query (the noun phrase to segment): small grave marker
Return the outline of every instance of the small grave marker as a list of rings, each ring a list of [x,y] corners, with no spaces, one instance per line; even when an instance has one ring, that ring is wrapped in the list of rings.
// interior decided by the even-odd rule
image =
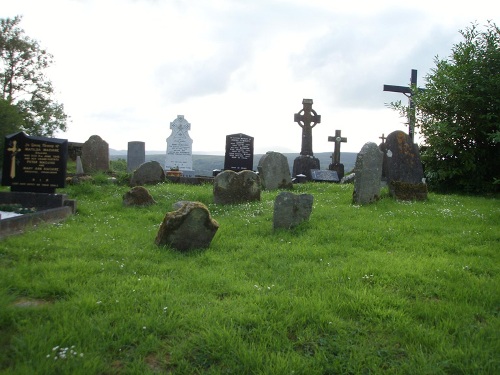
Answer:
[[[224,170],[231,170],[237,172],[245,170],[253,170],[254,144],[254,137],[240,133],[238,134],[226,135],[226,149],[224,163]]]
[[[338,171],[328,170],[311,169],[311,176],[313,181],[332,182],[338,182],[341,180],[340,179],[337,172]]]
[[[335,143],[333,156],[331,156],[332,160],[332,164],[329,165],[329,170],[337,172],[339,178],[342,179],[344,175],[344,165],[340,163],[340,149],[341,143],[347,143],[347,138],[341,136],[341,130],[335,130],[335,137],[328,137],[328,141]]]

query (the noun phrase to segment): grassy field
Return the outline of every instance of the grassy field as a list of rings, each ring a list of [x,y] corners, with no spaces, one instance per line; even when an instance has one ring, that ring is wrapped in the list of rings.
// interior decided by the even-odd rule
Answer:
[[[0,374],[408,374],[499,374],[500,366],[500,203],[493,198],[430,194],[427,202],[399,202],[385,197],[371,206],[351,205],[352,185],[310,183],[296,186],[295,193],[314,194],[314,207],[310,220],[293,230],[272,230],[273,201],[278,192],[263,192],[261,202],[230,206],[214,206],[211,186],[189,186],[167,183],[147,188],[159,204],[145,208],[122,207],[122,195],[130,188],[109,184],[82,184],[62,190],[78,201],[78,213],[63,223],[46,226],[0,241]],[[161,219],[177,200],[195,200],[205,203],[220,227],[209,249],[185,254],[153,245]]]

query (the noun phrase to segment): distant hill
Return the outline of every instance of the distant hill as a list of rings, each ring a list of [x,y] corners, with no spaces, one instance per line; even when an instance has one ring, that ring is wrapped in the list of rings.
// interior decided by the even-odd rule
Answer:
[[[202,176],[212,176],[213,169],[223,169],[224,165],[224,155],[201,155],[193,154],[193,168],[196,174]],[[341,152],[341,164],[343,162],[346,174],[354,168],[357,154],[348,152]],[[320,161],[320,169],[327,169],[332,160],[331,159],[332,153],[316,153],[315,155]],[[166,154],[148,154],[147,152],[145,157],[146,161],[157,161],[163,166],[165,162]],[[295,153],[284,153],[288,160],[290,171],[292,171],[294,159],[299,155]],[[110,153],[110,160],[126,159],[127,156],[125,151],[125,155],[121,153],[117,154]],[[253,169],[257,171],[257,166],[263,154],[254,154],[254,165]]]

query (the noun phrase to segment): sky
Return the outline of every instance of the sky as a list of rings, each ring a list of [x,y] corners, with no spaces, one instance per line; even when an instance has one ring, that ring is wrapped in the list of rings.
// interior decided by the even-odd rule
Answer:
[[[112,149],[127,150],[129,140],[145,142],[146,151],[166,151],[166,138],[171,134],[170,123],[182,114],[191,125],[190,136],[193,140],[193,153],[224,154],[226,135],[240,133],[254,137],[255,153],[270,151],[300,153],[302,129],[294,121],[294,114],[301,110],[303,98],[314,99],[313,109],[321,116],[321,122],[313,128],[313,152],[333,152],[334,146],[328,139],[338,129],[348,141],[340,146],[343,152],[358,152],[366,142],[380,142],[379,137],[396,130],[407,131],[406,120],[387,106],[391,101],[409,102],[403,94],[383,91],[383,84],[409,86],[412,68],[418,70],[418,86],[425,87],[425,77],[436,67],[435,58],[448,59],[454,45],[464,40],[459,32],[476,23],[481,27],[500,14],[500,2],[478,0],[472,1],[309,0],[1,0],[0,18],[23,17],[20,26],[30,38],[36,39],[55,59],[47,74],[55,89],[54,99],[63,105],[70,118],[67,131],[55,136],[74,142],[85,142],[91,135],[100,135]]]

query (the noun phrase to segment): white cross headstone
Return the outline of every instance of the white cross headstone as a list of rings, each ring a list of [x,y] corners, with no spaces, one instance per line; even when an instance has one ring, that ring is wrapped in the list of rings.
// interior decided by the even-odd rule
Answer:
[[[178,115],[174,121],[170,123],[170,129],[173,131],[167,139],[167,151],[165,169],[167,170],[178,168],[178,170],[187,172],[192,171],[193,164],[192,161],[192,142],[193,142],[188,133],[191,127],[191,124],[185,120],[183,115]]]

